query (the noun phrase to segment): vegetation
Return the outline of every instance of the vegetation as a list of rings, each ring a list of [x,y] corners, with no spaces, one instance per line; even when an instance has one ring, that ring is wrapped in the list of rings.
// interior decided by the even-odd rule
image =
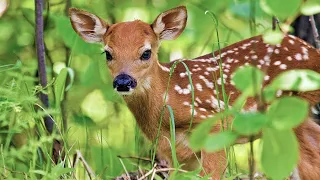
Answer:
[[[177,0],[141,0],[135,1],[113,0],[54,0],[46,1],[43,7],[44,25],[44,48],[45,54],[47,85],[40,85],[36,47],[35,1],[30,0],[11,1],[7,9],[0,8],[0,120],[1,135],[0,158],[0,177],[8,179],[82,179],[87,178],[110,179],[141,168],[147,171],[152,169],[151,143],[144,139],[135,122],[134,118],[121,98],[112,90],[112,81],[105,64],[105,59],[100,46],[85,43],[74,33],[66,12],[70,6],[87,10],[98,15],[111,23],[139,19],[151,23],[156,16],[163,11],[179,5],[186,5],[188,10],[188,23],[185,31],[177,40],[163,43],[159,53],[160,61],[165,62],[182,57],[191,59],[257,34],[263,34],[266,41],[273,44],[280,42],[283,34],[278,28],[272,31],[272,16],[279,18],[281,29],[286,32],[291,31],[290,24],[300,13],[311,15],[320,12],[320,3],[316,0],[309,0],[305,3],[301,0],[194,0],[187,1]],[[251,178],[255,162],[268,177],[275,179],[283,179],[291,173],[298,160],[298,145],[292,129],[302,122],[309,110],[307,102],[293,97],[275,99],[275,92],[280,89],[306,91],[320,89],[320,74],[310,71],[290,71],[282,73],[270,85],[260,92],[263,74],[260,70],[250,66],[238,70],[233,78],[236,87],[243,92],[232,109],[226,111],[206,120],[194,130],[190,138],[190,143],[193,149],[204,148],[209,151],[225,149],[228,155],[229,166],[226,178],[230,179],[248,174]],[[272,106],[259,112],[245,114],[239,113],[246,98],[255,96],[264,97]],[[233,127],[236,131],[232,132],[227,129],[219,134],[208,135],[213,123],[228,116],[235,116]],[[228,148],[240,134],[254,137],[258,131],[263,131],[262,143],[250,143],[246,146]],[[198,172],[173,173],[171,179],[195,179]],[[47,131],[44,119],[55,123],[52,135]],[[39,99],[39,94],[49,95],[48,106]],[[174,116],[171,112],[171,132],[174,134]],[[284,87],[282,81],[292,79],[292,84]],[[64,154],[56,154],[62,147]],[[307,82],[308,86],[297,84],[296,82],[302,83]],[[249,167],[246,159],[249,151]],[[174,143],[174,135],[170,142]],[[180,166],[176,162],[175,169]],[[6,1],[0,0],[1,5]],[[156,178],[160,179],[159,173]]]

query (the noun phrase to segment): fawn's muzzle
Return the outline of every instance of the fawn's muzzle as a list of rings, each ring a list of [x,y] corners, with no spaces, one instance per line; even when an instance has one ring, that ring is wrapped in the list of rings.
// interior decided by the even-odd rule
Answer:
[[[132,91],[135,87],[136,87],[137,83],[135,79],[129,75],[125,74],[121,74],[115,77],[113,84],[114,89],[120,93],[124,93]]]

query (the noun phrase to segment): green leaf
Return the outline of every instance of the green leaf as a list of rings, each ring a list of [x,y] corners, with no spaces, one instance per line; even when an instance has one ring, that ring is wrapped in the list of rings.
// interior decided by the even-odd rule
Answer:
[[[63,68],[60,72],[56,79],[54,89],[55,93],[56,103],[57,105],[60,104],[60,103],[63,99],[64,98],[65,84],[68,72],[67,68]]]
[[[52,175],[53,173],[57,178],[63,175],[71,172],[75,170],[74,168],[67,168],[63,167],[62,163],[59,164],[53,167],[52,171]]]
[[[263,38],[262,36],[264,42],[268,44],[274,45],[278,44],[282,44],[281,43],[284,37],[283,31],[282,33],[280,30],[274,30],[276,31],[270,30],[263,34]]]
[[[261,0],[260,3],[261,7],[264,11],[270,15],[273,15],[281,19],[287,19],[288,17],[292,17],[296,15],[297,14],[302,1],[300,0]]]
[[[171,136],[170,140],[171,148],[172,158],[175,169],[176,168],[179,166],[179,163],[177,159],[176,152],[176,139],[175,124],[174,115],[172,107],[169,105],[167,105],[168,111],[169,109],[170,119],[170,132]]]
[[[245,18],[245,19],[249,19],[251,14],[250,15],[251,2],[249,1],[239,1],[237,2],[233,1],[229,8],[232,13],[238,17]],[[255,17],[258,18],[264,18],[265,14],[262,10],[260,6],[259,5],[259,1],[254,1],[256,5],[255,13]],[[221,2],[223,2],[222,0]]]
[[[73,118],[72,119],[74,123],[82,126],[88,127],[92,127],[96,125],[96,123],[89,117],[85,115],[81,114],[73,114]]]
[[[320,89],[320,74],[314,71],[310,70],[290,70],[282,73],[277,76],[273,81],[270,86],[275,89],[285,90],[302,91],[312,91]]]
[[[213,118],[208,118],[210,119],[207,119],[196,127],[192,132],[192,133],[189,139],[190,147],[195,151],[197,151],[201,149],[205,143],[209,133],[212,128],[213,125],[215,121],[214,122]]]
[[[301,13],[304,15],[308,16],[313,15],[319,13],[320,13],[320,1],[318,0],[309,0],[305,2],[304,2],[301,8]]]
[[[189,139],[190,147],[195,151],[197,151],[201,149],[206,142],[208,135],[212,129],[214,124],[219,120],[228,116],[229,115],[230,115],[234,112],[230,111],[224,111],[224,112],[216,114],[214,117],[206,119],[205,121],[196,126],[193,130]]]
[[[232,79],[235,85],[235,87],[250,96],[255,96],[253,95],[259,94],[259,92],[261,88],[263,80],[263,74],[259,69],[252,66],[245,66],[245,67],[237,69]]]
[[[214,152],[220,150],[233,144],[236,140],[238,136],[235,132],[229,131],[226,131],[215,134],[209,135],[209,136],[206,140],[204,145],[204,149],[209,152]]]
[[[253,135],[258,133],[266,124],[268,120],[266,115],[265,115],[261,113],[243,113],[245,114],[240,114],[236,115],[234,120],[233,123],[233,127],[239,134],[244,135]]]
[[[276,97],[276,92],[277,90],[269,86],[268,86],[263,89],[263,93],[262,93],[264,101],[270,103],[268,102],[272,102]]]
[[[305,120],[305,118],[308,114],[308,103],[304,100],[294,97],[283,97],[278,100],[271,104],[271,105],[267,113],[267,115],[271,122],[272,126],[279,130],[291,129],[297,126]]]
[[[69,77],[68,75],[70,81],[66,87],[65,90],[66,91],[70,90],[70,89],[72,86],[74,82],[74,80],[75,74],[73,69],[68,67],[67,66],[68,73]]]
[[[273,129],[264,129],[262,138],[263,144],[262,142],[261,165],[266,175],[274,179],[283,179],[289,176],[295,167],[298,161],[298,144],[295,135],[292,130],[286,130],[280,131]]]

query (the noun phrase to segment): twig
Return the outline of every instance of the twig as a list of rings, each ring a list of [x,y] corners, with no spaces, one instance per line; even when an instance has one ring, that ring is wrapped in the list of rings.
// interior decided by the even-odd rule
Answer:
[[[177,171],[182,173],[186,173],[190,172],[185,170],[173,168],[160,168],[162,169],[157,169],[156,172],[160,172],[173,171]],[[202,178],[202,176],[198,175],[196,175],[197,177]]]
[[[38,60],[38,70],[40,82],[41,86],[45,87],[47,84],[46,72],[45,55],[44,46],[43,27],[43,0],[35,0],[35,8],[36,28],[36,48]],[[54,122],[47,116],[44,117],[45,126],[49,133],[51,134],[53,130]],[[46,108],[50,107],[49,106],[48,95],[44,94],[45,93],[40,92],[40,99]]]
[[[156,172],[156,170],[155,168],[152,174],[151,179],[152,180],[153,180],[155,176]]]
[[[152,173],[153,173],[153,172],[157,165],[157,163],[155,163],[152,169],[148,172],[138,179],[138,180],[142,180],[147,177]]]
[[[76,168],[74,167],[78,164],[79,160],[81,161],[87,172],[90,179],[94,179],[95,177],[95,175],[93,171],[83,157],[82,154],[79,150],[76,150],[76,154],[75,152],[74,157],[73,166],[71,167]]]
[[[173,168],[165,168],[157,169],[157,165],[156,162],[152,169],[145,174],[137,180],[143,180],[143,179],[148,177],[151,173],[152,174],[151,179],[152,180],[153,180],[156,173],[165,172],[173,171],[177,171],[182,173],[186,173],[190,172],[185,170]],[[195,175],[199,178],[201,178],[203,177],[199,175]]]
[[[129,156],[122,156],[118,155],[117,157],[123,159],[134,159],[146,161],[151,162],[152,160],[148,158],[141,157]]]
[[[320,41],[318,32],[315,21],[313,14],[311,17],[310,15],[310,20],[309,18],[311,25],[312,29],[315,42],[316,46],[317,50],[318,49],[320,48]]]
[[[127,176],[129,180],[131,180],[130,176],[121,158],[119,158],[119,160],[120,162],[123,167],[123,169],[124,169]]]

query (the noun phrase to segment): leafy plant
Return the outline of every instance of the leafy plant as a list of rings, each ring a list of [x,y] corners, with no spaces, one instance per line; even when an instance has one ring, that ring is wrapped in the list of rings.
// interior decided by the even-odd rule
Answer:
[[[238,106],[207,120],[195,128],[190,138],[190,143],[194,150],[198,150],[202,148],[208,151],[217,151],[234,144],[236,140],[240,135],[249,137],[262,133],[261,156],[261,164],[266,175],[276,179],[281,179],[287,177],[292,172],[298,161],[298,144],[292,128],[296,127],[304,121],[308,113],[308,103],[304,100],[294,97],[287,96],[276,98],[276,94],[274,93],[272,98],[264,90],[275,92],[280,90],[305,91],[310,91],[320,89],[319,80],[320,74],[309,70],[292,70],[280,74],[266,87],[262,91],[262,100],[268,95],[268,99],[272,99],[270,105],[265,112],[241,112]],[[260,96],[258,88],[262,86],[262,81],[263,73],[257,68],[251,66],[247,66],[236,71],[233,77],[233,81],[238,89],[242,91],[245,97]],[[232,131],[223,131],[217,134],[208,135],[215,122],[218,122],[219,118],[230,115],[234,116],[232,127]],[[245,104],[246,99],[240,96],[235,104],[240,105]],[[283,83],[285,81],[288,83]]]

